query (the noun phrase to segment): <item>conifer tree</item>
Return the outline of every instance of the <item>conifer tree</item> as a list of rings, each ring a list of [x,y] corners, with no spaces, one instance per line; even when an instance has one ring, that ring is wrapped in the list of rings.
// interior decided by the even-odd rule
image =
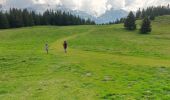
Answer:
[[[145,10],[143,8],[141,16],[143,18],[145,18],[146,14]]]
[[[139,19],[141,18],[141,15],[142,13],[140,9],[136,12],[136,18]]]
[[[24,9],[22,13],[23,18],[23,22],[24,26],[29,26],[30,21],[29,17],[29,13],[27,9]]]
[[[150,20],[155,20],[155,18],[154,14],[152,14],[149,16]]]
[[[24,25],[23,21],[22,10],[20,9],[16,9],[15,14],[15,23],[16,21],[15,25],[17,26],[14,26],[18,28],[23,26]]]
[[[135,30],[136,28],[136,22],[135,24],[136,20],[136,19],[133,13],[134,12],[130,12],[126,19],[124,23],[124,27],[129,30]]]
[[[1,12],[0,13],[0,29],[5,29],[9,28],[9,22],[7,17],[6,14],[5,14]]]
[[[147,17],[145,17],[142,23],[141,29],[140,30],[142,34],[149,34],[147,33],[151,32],[152,28],[151,30],[151,22],[149,18]]]

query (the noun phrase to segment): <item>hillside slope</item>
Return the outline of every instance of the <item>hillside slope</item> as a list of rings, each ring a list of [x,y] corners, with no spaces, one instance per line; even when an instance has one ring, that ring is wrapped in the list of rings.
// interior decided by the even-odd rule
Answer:
[[[103,99],[101,100],[119,99],[123,100],[130,99],[140,99],[142,98],[146,100],[151,99],[161,99],[166,100],[170,99],[169,93],[170,91],[170,50],[170,24],[168,23],[170,20],[170,16],[160,16],[152,24],[153,30],[150,35],[140,35],[138,30],[134,31],[127,31],[123,29],[121,24],[116,25],[94,26],[69,26],[65,27],[51,26],[44,26],[23,28],[6,30],[1,30],[0,33],[0,96],[1,100],[28,100],[32,99],[41,100],[47,99],[52,100],[96,100]],[[68,40],[69,46],[68,53],[64,55],[62,44],[64,40]],[[50,50],[48,56],[44,50],[44,45],[47,41],[49,44]]]

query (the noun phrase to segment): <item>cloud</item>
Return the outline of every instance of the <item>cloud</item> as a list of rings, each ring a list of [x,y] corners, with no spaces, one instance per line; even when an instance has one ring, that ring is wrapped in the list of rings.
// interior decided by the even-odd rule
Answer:
[[[33,4],[32,0],[1,0],[4,1],[5,6],[10,7],[17,7],[22,8],[27,7],[31,5],[33,5]]]
[[[79,5],[79,8],[76,8],[83,11],[83,10],[88,12],[89,13],[93,14],[94,15],[98,16],[104,13],[105,13],[105,12],[107,9],[107,0],[102,0],[98,1],[94,0],[80,0],[79,3],[80,7]]]
[[[123,9],[128,11],[133,10],[131,11],[135,11],[139,8],[144,8],[148,6],[166,5],[169,3],[170,5],[170,0],[0,0],[0,4],[4,4],[2,5],[6,8],[15,7],[20,8],[35,7],[37,5],[50,5],[47,7],[49,10],[50,6],[51,8],[55,8],[58,5],[62,5],[70,9],[75,10],[79,10],[84,11],[90,14],[97,16],[99,16],[106,12],[107,10],[114,9]],[[43,10],[45,9],[44,7]]]
[[[53,5],[60,4],[60,0],[29,0],[36,4],[46,4]]]
[[[135,11],[139,8],[145,8],[149,6],[153,6],[166,5],[170,4],[170,0],[125,0],[125,4],[123,8],[124,9],[128,11],[130,10]]]

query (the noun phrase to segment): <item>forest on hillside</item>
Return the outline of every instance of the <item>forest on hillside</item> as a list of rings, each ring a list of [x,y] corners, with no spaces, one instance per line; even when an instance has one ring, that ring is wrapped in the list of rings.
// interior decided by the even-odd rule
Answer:
[[[153,6],[145,8],[147,9],[143,9],[139,8],[136,12],[135,15],[136,19],[140,19],[139,20],[141,19],[145,19],[143,18],[149,17],[150,20],[154,20],[156,18],[154,17],[166,15],[170,15],[170,5],[169,4],[166,6],[159,6],[155,7]],[[111,24],[115,24],[124,23],[126,19],[127,18],[122,18],[118,19],[116,21],[108,23]]]
[[[73,25],[88,25],[95,24],[95,22],[89,19],[86,20],[81,18],[78,16],[73,15],[67,12],[57,11],[50,10],[46,10],[43,14],[37,13],[34,11],[30,11],[26,9],[22,9],[12,8],[10,10],[5,12],[1,11],[0,12],[0,29],[15,28],[31,26],[40,25],[56,25],[60,26]]]

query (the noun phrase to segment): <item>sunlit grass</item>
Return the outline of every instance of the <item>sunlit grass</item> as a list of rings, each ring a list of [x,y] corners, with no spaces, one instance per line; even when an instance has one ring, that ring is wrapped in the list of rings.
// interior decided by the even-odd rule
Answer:
[[[153,23],[153,32],[149,35],[141,35],[138,30],[134,31],[127,31],[123,29],[121,24],[115,25],[93,26],[69,26],[65,27],[49,26],[43,26],[26,28],[3,30],[0,31],[0,100],[28,100],[32,99],[37,100],[96,100],[102,99],[106,100],[110,100],[114,99],[119,100],[135,99],[154,100],[161,99],[166,100],[170,99],[170,32],[170,25],[166,22],[170,21],[170,16],[163,16],[156,19]],[[69,45],[68,54],[64,54],[62,44],[64,40],[68,40]],[[48,56],[44,50],[44,46],[47,41],[50,47],[50,52]]]

